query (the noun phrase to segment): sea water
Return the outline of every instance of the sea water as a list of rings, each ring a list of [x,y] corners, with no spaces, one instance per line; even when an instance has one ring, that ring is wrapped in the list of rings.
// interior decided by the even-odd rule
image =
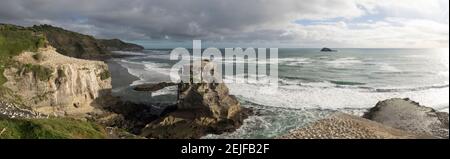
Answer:
[[[255,110],[256,115],[244,121],[244,125],[235,132],[218,135],[209,135],[204,138],[273,138],[317,120],[321,119],[334,112],[339,111],[361,116],[369,108],[373,107],[379,101],[392,98],[409,98],[423,105],[447,112],[449,111],[449,49],[341,49],[337,52],[320,52],[320,49],[279,49],[278,62],[279,86],[277,92],[271,92],[270,87],[256,81],[233,83],[227,84],[232,94],[238,97],[243,107],[250,107]],[[177,61],[169,61],[170,49],[156,49],[129,54],[134,56],[114,60],[139,79],[130,84],[135,85],[149,82],[154,83],[170,80],[170,69]],[[176,91],[172,89],[165,89],[153,94],[160,95],[175,95]],[[116,93],[125,96],[130,93],[128,88],[113,88]],[[236,60],[236,62],[246,62],[243,60]],[[225,59],[225,63],[233,62]]]

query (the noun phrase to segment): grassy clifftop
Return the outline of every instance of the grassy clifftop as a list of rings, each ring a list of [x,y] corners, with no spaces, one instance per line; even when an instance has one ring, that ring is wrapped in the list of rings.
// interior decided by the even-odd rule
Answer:
[[[57,118],[45,119],[4,119],[0,118],[0,139],[84,139],[89,138],[96,139],[107,138],[107,134],[104,128],[94,123],[90,122],[80,121],[72,119]]]
[[[34,51],[38,49],[39,47],[43,47],[45,44],[45,37],[41,34],[33,31],[27,28],[17,26],[9,25],[0,25],[0,57],[9,57],[14,56],[20,53],[25,50]]]
[[[108,58],[110,55],[110,53],[98,40],[91,36],[65,30],[61,28],[55,27],[48,25],[42,25],[30,27],[30,29],[40,33],[44,34],[50,45],[56,48],[58,52],[67,56],[78,58],[87,59],[94,59],[96,60]]]
[[[106,47],[107,50],[112,51],[139,51],[144,49],[145,48],[139,45],[128,43],[122,41],[118,39],[102,39],[98,41],[102,44],[102,45]]]
[[[3,75],[4,69],[9,66],[13,64],[12,57],[17,55],[24,51],[37,51],[37,49],[46,45],[46,39],[44,35],[24,27],[17,26],[4,24],[0,24],[0,88],[6,81],[6,79]]]
[[[7,24],[0,24],[0,55],[14,56],[23,51],[28,50],[32,51],[44,45],[46,41],[52,46],[57,49],[58,52],[64,55],[77,58],[99,60],[110,58],[111,52],[109,51],[139,51],[144,49],[143,47],[138,45],[124,42],[118,39],[97,39],[92,36],[78,33],[49,25],[37,25],[30,27],[24,27]]]
[[[105,59],[110,58],[111,54],[110,51],[139,51],[144,49],[143,47],[138,45],[124,42],[118,39],[97,39],[91,36],[78,33],[66,30],[61,28],[48,25],[41,25],[30,27],[34,31],[43,33],[48,41],[50,45],[56,48],[58,52],[67,56],[78,58],[86,59],[101,60]]]

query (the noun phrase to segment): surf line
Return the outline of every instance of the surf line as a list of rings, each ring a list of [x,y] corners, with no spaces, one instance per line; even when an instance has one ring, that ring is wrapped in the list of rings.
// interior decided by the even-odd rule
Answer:
[[[208,154],[210,157],[213,156],[214,152],[216,147],[214,146],[200,146],[192,145],[189,142],[187,146],[182,146],[181,149],[181,153],[184,154]]]

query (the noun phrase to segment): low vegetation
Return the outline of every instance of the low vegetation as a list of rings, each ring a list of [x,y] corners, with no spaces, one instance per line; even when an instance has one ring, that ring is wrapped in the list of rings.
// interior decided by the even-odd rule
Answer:
[[[34,60],[35,59],[37,61],[42,61],[44,57],[43,57],[42,53],[39,52],[37,53],[32,56]]]
[[[4,70],[8,67],[13,64],[11,58],[19,54],[24,51],[37,51],[37,49],[46,45],[46,40],[43,35],[26,28],[17,26],[4,24],[0,24],[0,86],[4,84],[8,80],[4,76]]]
[[[0,56],[3,57],[11,57],[16,55],[26,50],[31,51],[35,51],[39,48],[44,46],[46,42],[44,35],[26,28],[10,25],[0,25]]]
[[[109,71],[107,70],[104,71],[99,74],[101,80],[105,80],[110,78],[111,76]]]
[[[75,120],[76,119],[61,118],[39,119],[4,119],[0,117],[0,139],[87,139],[98,139],[107,138],[107,133],[103,127],[91,122]]]
[[[29,28],[35,31],[44,34],[50,45],[56,48],[58,52],[64,55],[77,58],[96,60],[107,58],[110,56],[110,52],[106,48],[106,47],[101,44],[99,40],[96,39],[92,36],[82,34],[70,31],[60,28],[49,25],[41,25],[35,26]]]
[[[6,66],[1,65],[0,67],[0,87],[3,87],[1,85],[2,85],[7,82],[6,76],[5,78],[3,74],[4,70],[4,67]]]
[[[24,66],[23,64],[19,70],[18,74],[24,74],[32,72],[35,78],[39,79],[41,81],[48,81],[52,75],[52,71],[49,68],[39,65],[25,64]]]

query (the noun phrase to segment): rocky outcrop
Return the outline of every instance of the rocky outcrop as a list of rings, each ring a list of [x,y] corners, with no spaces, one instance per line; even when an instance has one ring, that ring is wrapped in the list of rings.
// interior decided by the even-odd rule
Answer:
[[[90,112],[93,112],[106,105],[109,101],[108,97],[110,93],[111,87],[108,68],[104,62],[76,59],[59,54],[53,47],[41,48],[36,52],[26,52],[14,57],[15,66],[5,70],[4,74],[8,81],[2,86],[6,87],[16,94],[23,104],[35,111],[46,114],[61,116],[83,116]]]
[[[154,84],[144,84],[135,86],[133,89],[137,91],[141,91],[152,92],[160,90],[166,87],[178,85],[176,83],[164,82],[160,83]]]
[[[448,124],[449,117],[448,113],[442,112],[438,112],[434,109],[423,106],[415,102],[408,99],[390,99],[377,103],[375,107],[369,110],[363,117],[380,123],[388,126],[406,131],[417,134],[428,134],[436,137],[443,138],[448,138],[449,132],[449,122]]]
[[[336,113],[330,117],[325,119],[320,120],[304,128],[298,129],[290,132],[289,134],[279,137],[279,139],[402,139],[425,138],[432,138],[429,136],[421,136],[401,130],[397,129],[366,119],[359,117],[341,113]]]
[[[295,130],[279,138],[284,139],[412,139],[421,139],[425,138],[429,139],[442,138],[448,138],[449,118],[448,113],[435,111],[434,109],[422,106],[415,102],[408,99],[391,99],[380,102],[361,117],[354,116],[341,113],[335,114],[328,118],[320,120],[306,127]]]
[[[249,110],[241,107],[239,101],[233,96],[229,94],[229,90],[224,83],[211,83],[204,81],[197,83],[187,83],[179,85],[179,97],[176,111],[170,113],[159,119],[148,124],[142,131],[142,135],[151,138],[199,138],[207,134],[213,133],[216,134],[233,131],[242,125],[244,119],[248,116]],[[203,67],[209,62],[203,61],[201,66]]]

